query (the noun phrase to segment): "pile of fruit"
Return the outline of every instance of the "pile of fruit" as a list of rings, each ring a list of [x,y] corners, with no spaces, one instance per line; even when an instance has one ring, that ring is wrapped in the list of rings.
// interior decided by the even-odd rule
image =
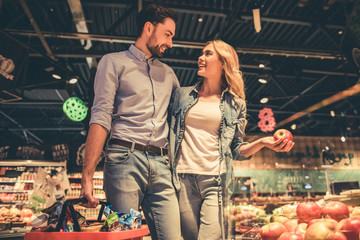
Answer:
[[[15,207],[11,207],[10,209],[5,207],[1,207],[0,210],[0,223],[11,223],[11,227],[15,227],[19,226],[20,227],[29,226],[33,218],[33,213],[31,209],[25,208],[21,209],[21,210]]]
[[[260,235],[263,240],[318,240],[328,240],[332,239],[341,240],[359,240],[360,226],[360,207],[347,206],[347,205],[339,201],[324,202],[323,200],[316,202],[302,202],[296,205],[286,205],[273,211],[273,215],[266,217],[265,222],[267,224],[260,228]]]

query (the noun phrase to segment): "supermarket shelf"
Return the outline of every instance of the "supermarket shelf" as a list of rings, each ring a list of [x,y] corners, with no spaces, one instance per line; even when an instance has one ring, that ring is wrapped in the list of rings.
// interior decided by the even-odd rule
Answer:
[[[101,185],[97,186],[93,186],[93,189],[103,189],[103,186]],[[71,186],[71,189],[81,189],[81,186],[75,186],[77,187]]]
[[[0,193],[26,193],[33,192],[33,190],[0,190]]]
[[[49,161],[43,160],[7,160],[5,161],[0,161],[0,166],[17,166],[17,167],[21,166],[34,167],[38,166],[53,167],[65,167],[66,169],[66,161],[60,162]]]
[[[70,176],[67,178],[72,179],[82,179],[82,177],[78,177]],[[103,177],[93,177],[93,179],[103,179]]]
[[[26,232],[30,232],[31,228],[32,227],[27,227],[25,228],[14,228],[10,230],[4,230],[0,232],[0,239],[12,239],[16,237],[24,237]]]
[[[24,204],[28,204],[28,201],[20,200],[16,201],[6,202],[1,202],[0,200],[0,205],[5,204],[18,204],[16,203]]]
[[[1,184],[5,184],[18,183],[16,182],[21,183],[34,183],[34,180],[17,180],[17,179],[14,181],[1,181]]]

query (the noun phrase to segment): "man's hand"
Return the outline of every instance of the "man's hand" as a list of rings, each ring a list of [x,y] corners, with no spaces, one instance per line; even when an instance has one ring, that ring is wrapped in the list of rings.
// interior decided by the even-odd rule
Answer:
[[[82,204],[81,205],[87,208],[96,208],[98,205],[99,204],[99,200],[93,197],[92,192],[93,194],[93,185],[92,181],[87,181],[83,179],[82,178],[81,185],[81,192],[80,197],[86,197],[88,201],[88,203]]]

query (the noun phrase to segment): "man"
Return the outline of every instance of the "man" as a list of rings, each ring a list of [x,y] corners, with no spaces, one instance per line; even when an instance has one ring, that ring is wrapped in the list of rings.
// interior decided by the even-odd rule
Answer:
[[[163,56],[165,50],[172,47],[172,39],[175,33],[176,14],[172,10],[157,6],[151,5],[142,10],[137,17],[138,35],[135,45],[131,45],[128,51],[106,54],[99,63],[95,79],[94,89],[95,95],[90,124],[86,145],[85,158],[83,167],[81,196],[85,196],[89,200],[85,207],[95,207],[99,201],[92,196],[93,185],[92,178],[108,133],[110,132],[110,138],[107,144],[104,171],[104,190],[106,194],[107,201],[112,204],[112,209],[120,213],[128,213],[131,208],[135,209],[142,208],[153,240],[158,239],[180,239],[180,225],[178,205],[171,174],[172,165],[167,154],[167,140],[169,129],[167,122],[167,110],[172,92],[179,87],[179,83],[172,69],[168,66],[160,62],[157,58]]]

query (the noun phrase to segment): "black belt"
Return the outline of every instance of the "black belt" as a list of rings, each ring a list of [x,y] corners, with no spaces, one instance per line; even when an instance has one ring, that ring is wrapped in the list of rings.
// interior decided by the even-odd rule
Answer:
[[[134,148],[138,150],[145,151],[147,151],[151,153],[154,153],[166,155],[168,154],[168,152],[167,148],[163,148],[155,146],[149,145],[148,146],[135,143],[134,142]],[[133,143],[131,142],[126,141],[114,138],[109,140],[109,144],[116,144],[130,148],[133,146]]]

